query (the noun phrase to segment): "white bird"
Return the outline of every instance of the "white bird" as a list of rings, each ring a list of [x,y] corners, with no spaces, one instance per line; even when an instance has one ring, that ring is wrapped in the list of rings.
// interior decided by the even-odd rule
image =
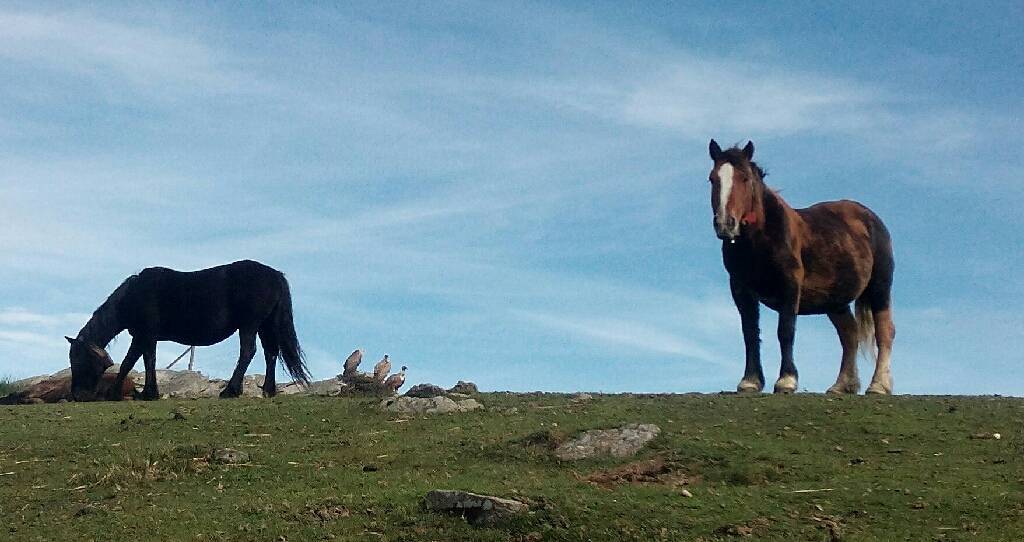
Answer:
[[[355,374],[358,366],[361,362],[363,353],[361,349],[357,349],[352,352],[344,362],[344,366],[343,375],[349,376]]]
[[[407,366],[402,366],[400,373],[393,374],[386,379],[383,384],[384,388],[393,393],[397,393],[397,391],[405,382]]]
[[[385,354],[383,358],[374,366],[373,375],[375,381],[382,383],[389,374],[391,367],[391,363],[387,354]]]

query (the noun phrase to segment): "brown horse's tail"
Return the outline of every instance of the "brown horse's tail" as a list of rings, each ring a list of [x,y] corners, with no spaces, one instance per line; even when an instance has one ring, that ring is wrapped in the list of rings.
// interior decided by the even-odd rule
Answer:
[[[858,350],[873,362],[877,359],[877,346],[875,338],[875,327],[872,308],[868,300],[861,298],[856,300],[855,305],[855,317],[857,324],[857,334],[859,346]]]

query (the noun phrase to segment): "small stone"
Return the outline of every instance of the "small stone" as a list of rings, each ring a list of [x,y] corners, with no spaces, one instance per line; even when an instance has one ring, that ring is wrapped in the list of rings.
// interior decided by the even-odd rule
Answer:
[[[684,497],[691,498],[694,496],[693,495],[689,490],[685,489],[684,488],[681,492],[681,495]]]
[[[1000,440],[1001,438],[1001,434],[999,433],[993,433],[992,436],[992,438],[996,440]]]
[[[232,464],[241,464],[249,461],[249,457],[246,452],[231,448],[221,448],[214,451],[213,458],[217,463]]]
[[[375,472],[379,470],[379,467],[373,464],[363,465],[362,470],[364,472]]]

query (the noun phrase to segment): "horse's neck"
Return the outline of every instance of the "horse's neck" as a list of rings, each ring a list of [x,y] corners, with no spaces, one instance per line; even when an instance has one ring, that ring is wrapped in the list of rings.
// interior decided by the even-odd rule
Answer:
[[[125,328],[121,325],[117,313],[116,307],[109,303],[106,303],[95,311],[90,319],[80,331],[78,335],[78,339],[86,341],[99,347],[104,348],[112,341],[114,337]]]
[[[759,234],[769,239],[778,241],[789,235],[789,229],[798,225],[793,222],[799,218],[792,207],[775,192],[766,186],[763,191],[762,202],[763,223],[759,227]]]

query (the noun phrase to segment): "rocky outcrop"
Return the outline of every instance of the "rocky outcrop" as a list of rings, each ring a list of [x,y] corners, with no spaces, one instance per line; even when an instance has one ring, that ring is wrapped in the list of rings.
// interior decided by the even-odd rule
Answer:
[[[561,460],[576,460],[594,457],[607,456],[621,458],[633,456],[660,433],[660,428],[653,424],[639,424],[633,423],[614,429],[594,430],[588,431],[571,440],[560,445],[555,451],[555,455]]]
[[[468,395],[474,395],[479,394],[478,388],[475,383],[459,380],[453,387],[448,390],[449,393],[454,393]]]
[[[404,395],[408,397],[429,398],[447,395],[445,390],[439,386],[427,383],[418,384],[410,388]]]
[[[482,404],[473,399],[467,399],[457,402],[444,396],[427,398],[409,397],[403,396],[384,400],[380,404],[380,408],[385,411],[403,414],[419,415],[442,414],[465,412],[484,408]]]

